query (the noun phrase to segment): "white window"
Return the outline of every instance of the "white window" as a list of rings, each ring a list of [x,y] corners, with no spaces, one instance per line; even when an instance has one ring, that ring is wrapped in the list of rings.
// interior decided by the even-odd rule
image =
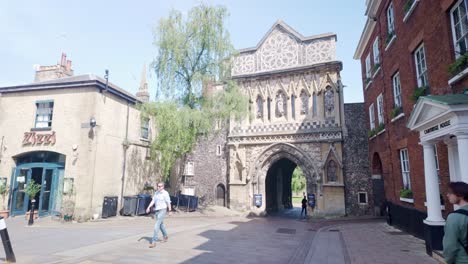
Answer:
[[[35,128],[51,128],[52,122],[53,112],[54,102],[52,101],[39,101],[37,102],[36,103],[36,109]]]
[[[392,78],[393,87],[394,103],[395,107],[402,107],[401,88],[400,77],[399,73],[396,73]]]
[[[185,172],[184,174],[189,176],[193,176],[194,174],[194,162],[190,161],[188,163],[187,161],[185,168]]]
[[[370,54],[368,54],[365,60],[366,74],[366,78],[371,78],[371,65]]]
[[[216,154],[217,156],[221,156],[222,152],[222,146],[221,145],[217,145],[216,148]]]
[[[410,174],[410,166],[409,161],[408,150],[406,149],[401,149],[400,152],[401,172],[402,172],[403,184],[404,189],[411,189]]]
[[[467,16],[468,0],[459,0],[451,10],[451,15],[452,33],[454,42],[455,54],[456,58],[457,58],[467,52],[468,38],[468,20]]]
[[[366,204],[368,203],[368,199],[367,192],[358,192],[358,203],[361,204]]]
[[[369,108],[369,112],[370,128],[371,130],[375,129],[375,121],[374,108],[374,104],[371,104]]]
[[[381,93],[377,98],[377,103],[378,119],[379,125],[384,123],[384,115],[383,100],[383,96]]]
[[[373,44],[373,48],[374,64],[374,68],[378,66],[376,65],[380,65],[379,52],[379,40],[380,39],[376,38]]]
[[[428,86],[428,79],[427,72],[426,59],[424,45],[422,44],[418,47],[414,53],[415,62],[417,77],[418,87],[423,87]]]
[[[143,118],[141,121],[140,137],[143,139],[149,139],[149,118]]]
[[[388,35],[393,35],[395,30],[394,23],[394,14],[393,3],[390,3],[390,4],[387,10],[387,19]]]

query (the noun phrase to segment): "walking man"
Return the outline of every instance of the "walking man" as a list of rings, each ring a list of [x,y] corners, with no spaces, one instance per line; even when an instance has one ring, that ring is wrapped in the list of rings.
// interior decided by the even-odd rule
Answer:
[[[302,218],[302,214],[305,213],[304,216],[304,218],[307,218],[307,202],[309,201],[307,201],[305,193],[304,192],[304,196],[301,202],[302,204],[301,216]]]
[[[443,254],[447,264],[451,264],[468,263],[468,243],[467,239],[468,225],[468,184],[463,182],[452,182],[449,186],[449,191],[447,196],[451,204],[458,205],[460,208],[448,215],[447,220],[445,224],[444,231],[445,232],[443,240]]]
[[[168,210],[170,216],[171,212],[171,204],[170,197],[168,193],[164,188],[164,183],[161,182],[157,184],[157,190],[155,193],[151,202],[146,210],[147,213],[149,213],[152,206],[155,205],[155,210],[156,222],[154,228],[154,233],[149,248],[154,248],[158,240],[158,233],[160,229],[163,236],[163,242],[165,242],[169,239],[163,222],[167,212]]]

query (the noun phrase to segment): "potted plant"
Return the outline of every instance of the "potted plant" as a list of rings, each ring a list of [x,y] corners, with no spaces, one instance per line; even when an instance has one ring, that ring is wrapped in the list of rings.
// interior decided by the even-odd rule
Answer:
[[[403,8],[405,13],[405,14],[409,12],[414,2],[414,0],[407,0],[407,1],[404,6]]]
[[[41,189],[41,185],[37,183],[32,179],[31,179],[24,190],[24,192],[28,195],[31,200],[31,209],[29,215],[29,220],[28,225],[32,225],[34,222],[34,213],[35,197],[37,194]]]
[[[401,198],[412,199],[413,197],[413,195],[412,190],[408,189],[404,189],[406,188],[400,190],[400,196]]]
[[[70,189],[65,195],[66,198],[63,204],[62,210],[63,220],[66,222],[71,221],[73,220],[73,216],[75,205],[74,198],[73,200],[74,191],[74,187],[72,186],[71,185]]]
[[[9,187],[6,183],[0,185],[0,195],[2,198],[2,209],[0,212],[0,216],[7,218],[9,215],[9,211],[7,207],[8,206],[5,206],[6,199],[6,195],[7,195],[9,191]]]
[[[411,100],[415,102],[419,99],[420,95],[421,96],[427,95],[426,94],[428,90],[429,89],[425,86],[421,86],[423,87],[419,87],[414,90],[413,95],[411,95]]]
[[[400,106],[396,106],[395,109],[394,107],[390,113],[390,115],[392,119],[396,117],[402,112],[402,108]]]
[[[466,69],[468,65],[468,53],[465,53],[458,58],[457,58],[455,62],[449,65],[448,70],[450,76],[454,76]]]

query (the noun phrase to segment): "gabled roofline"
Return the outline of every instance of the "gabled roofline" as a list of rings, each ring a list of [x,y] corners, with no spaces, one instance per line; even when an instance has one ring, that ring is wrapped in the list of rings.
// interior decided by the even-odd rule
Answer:
[[[416,103],[414,108],[410,115],[410,117],[406,124],[407,128],[413,131],[416,130],[422,126],[424,126],[424,124],[419,124],[421,125],[416,126],[416,122],[422,109],[425,104],[436,105],[443,109],[447,110],[443,112],[438,115],[433,117],[432,119],[436,119],[447,114],[450,110],[450,106],[438,103],[431,100],[423,96],[421,97],[420,97]]]
[[[337,41],[337,37],[335,33],[325,33],[316,35],[308,36],[306,37],[301,34],[288,25],[283,21],[281,20],[277,20],[260,41],[255,47],[246,48],[237,50],[240,53],[246,53],[253,52],[259,49],[261,45],[265,42],[268,37],[277,26],[279,26],[302,42],[318,39],[325,38],[335,38],[335,41]]]

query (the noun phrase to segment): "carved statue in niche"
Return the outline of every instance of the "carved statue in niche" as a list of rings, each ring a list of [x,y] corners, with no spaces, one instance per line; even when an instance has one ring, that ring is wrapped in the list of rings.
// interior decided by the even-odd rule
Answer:
[[[334,110],[334,94],[330,87],[328,87],[324,95],[325,111],[328,113],[332,113]]]
[[[263,99],[259,96],[256,101],[257,108],[256,117],[260,119],[261,118],[263,117]]]
[[[335,161],[334,160],[330,160],[328,163],[327,172],[327,181],[330,182],[336,182],[337,180],[337,166]]]
[[[300,96],[301,98],[301,114],[306,115],[308,112],[309,104],[308,100],[308,96],[303,90]]]
[[[276,114],[277,112],[277,117],[281,117],[285,115],[285,101],[284,94],[281,92],[280,91],[277,95],[276,99],[277,103],[277,109]]]

